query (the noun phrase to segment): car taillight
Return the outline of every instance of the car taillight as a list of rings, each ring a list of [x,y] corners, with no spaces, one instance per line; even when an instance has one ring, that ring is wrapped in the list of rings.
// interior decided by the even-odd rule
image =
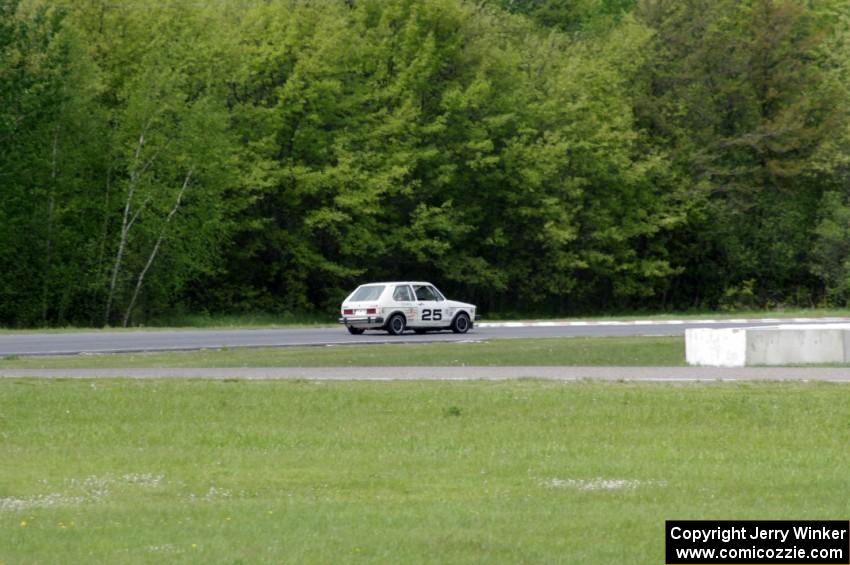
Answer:
[[[344,309],[343,312],[344,315],[353,315],[354,312],[353,309]]]
[[[366,314],[375,314],[377,313],[377,309],[375,308],[368,308],[366,312],[368,313]]]

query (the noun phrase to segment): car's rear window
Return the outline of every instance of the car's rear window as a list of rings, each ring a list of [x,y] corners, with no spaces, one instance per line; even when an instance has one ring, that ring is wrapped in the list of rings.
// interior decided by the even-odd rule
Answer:
[[[409,286],[404,285],[402,286],[397,286],[394,291],[393,296],[394,301],[406,301],[411,302],[414,300],[413,295]]]
[[[377,300],[381,295],[385,289],[385,285],[368,285],[360,287],[356,290],[349,300],[353,302],[357,302]]]

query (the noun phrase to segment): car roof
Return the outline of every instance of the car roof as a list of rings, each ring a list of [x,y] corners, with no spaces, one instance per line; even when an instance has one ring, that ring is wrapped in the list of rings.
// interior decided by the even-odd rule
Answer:
[[[429,285],[433,286],[432,283],[423,281],[388,281],[386,282],[375,282],[365,283],[358,286],[383,285]]]

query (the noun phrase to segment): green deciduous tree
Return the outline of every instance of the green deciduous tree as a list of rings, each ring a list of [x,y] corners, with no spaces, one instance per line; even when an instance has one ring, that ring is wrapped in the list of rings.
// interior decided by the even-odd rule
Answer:
[[[65,10],[49,3],[35,2],[4,2],[1,9],[0,44],[0,114],[0,259],[1,319],[17,325],[44,324],[76,318],[87,306],[84,299],[90,264],[85,253],[86,242],[94,228],[96,213],[87,195],[101,172],[97,158],[103,146],[99,137],[96,98],[98,90],[98,74],[81,45],[82,40],[67,24]]]
[[[850,9],[844,0],[811,3],[792,0],[326,0],[220,0],[214,3],[92,0],[0,0],[0,324],[137,324],[178,311],[334,310],[345,291],[367,279],[427,279],[490,310],[576,312],[668,306],[728,307],[794,303],[847,303],[850,145]]]
[[[246,265],[242,284],[271,290],[283,308],[336,302],[344,290],[363,278],[434,278],[494,304],[506,299],[534,305],[553,300],[563,306],[579,307],[580,301],[654,295],[671,271],[662,245],[652,241],[676,222],[673,202],[656,182],[666,174],[663,160],[656,155],[642,156],[626,91],[632,83],[648,32],[631,19],[584,46],[540,30],[524,18],[482,11],[450,0],[398,1],[308,5],[284,10],[276,2],[257,8],[243,19],[247,66],[236,90],[237,116],[244,122],[261,195],[251,213],[259,222],[243,234],[252,255],[233,258]],[[579,279],[594,291],[575,292]]]
[[[108,155],[114,193],[107,214],[106,248],[112,257],[106,270],[103,319],[106,323],[119,322],[126,327],[145,294],[156,298],[148,301],[150,311],[158,311],[196,275],[213,271],[230,234],[230,211],[238,206],[235,149],[225,102],[225,86],[216,73],[228,71],[228,58],[210,40],[208,25],[213,25],[207,13],[196,13],[183,6],[151,4],[146,12],[119,13],[106,20],[108,30],[121,29],[123,34],[133,36],[137,50],[116,50],[116,54],[105,54],[104,67],[120,70],[121,76],[113,77],[110,132],[112,150]],[[107,30],[103,44],[115,41]],[[109,60],[110,56],[120,57],[120,63]]]
[[[640,17],[656,31],[655,52],[646,70],[651,82],[646,96],[638,99],[641,118],[655,142],[669,151],[698,202],[677,248],[685,274],[681,291],[706,304],[716,304],[722,292],[752,280],[760,304],[812,300],[817,289],[807,269],[811,238],[825,184],[808,173],[812,158],[834,133],[839,111],[846,104],[829,85],[822,65],[824,41],[834,33],[834,20],[820,18],[816,9],[792,0],[730,0],[723,2],[647,0],[641,4]]]

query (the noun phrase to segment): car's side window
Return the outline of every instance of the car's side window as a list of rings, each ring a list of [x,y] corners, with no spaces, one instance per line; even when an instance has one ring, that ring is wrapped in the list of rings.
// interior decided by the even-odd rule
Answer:
[[[406,302],[413,301],[412,293],[410,287],[406,285],[402,286],[397,286],[394,291],[393,295],[393,299],[398,302]]]
[[[431,286],[430,286],[428,287],[427,287],[434,297],[433,300],[438,301],[442,301],[443,299],[442,295],[440,293],[435,287]]]
[[[417,300],[424,301],[434,301],[438,300],[438,297],[430,286],[416,286],[415,288],[416,296]]]

